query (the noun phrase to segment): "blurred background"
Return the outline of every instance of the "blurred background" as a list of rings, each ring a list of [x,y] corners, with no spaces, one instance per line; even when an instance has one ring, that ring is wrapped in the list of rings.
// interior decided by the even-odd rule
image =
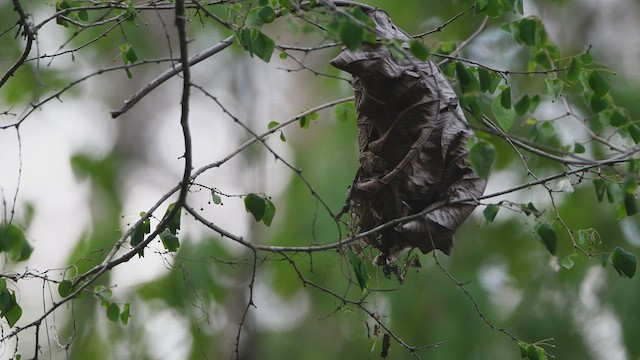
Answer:
[[[105,28],[92,28],[82,32],[50,22],[40,29],[33,59],[0,89],[0,126],[26,118],[19,126],[0,129],[0,183],[5,221],[15,207],[15,222],[24,228],[34,252],[28,261],[16,264],[4,259],[3,274],[33,272],[42,276],[24,278],[11,285],[24,312],[17,326],[27,325],[58,299],[56,284],[42,278],[70,278],[91,268],[103,258],[124,230],[181,179],[184,152],[179,121],[182,79],[176,75],[116,120],[109,113],[120,108],[128,97],[170,66],[167,61],[132,67],[130,80],[123,69],[89,77],[94,71],[121,65],[119,45],[131,43],[140,59],[165,59],[179,55],[172,11],[143,11],[134,22],[124,22],[102,39]],[[467,290],[472,300],[436,265],[432,255],[419,255],[420,267],[409,267],[403,282],[386,277],[365,258],[371,292],[363,305],[408,345],[439,345],[419,352],[425,359],[516,359],[521,352],[510,336],[489,327],[476,310],[476,304],[490,323],[529,343],[541,341],[555,345],[544,348],[558,359],[640,359],[640,316],[637,311],[638,279],[623,279],[599,260],[576,256],[571,270],[561,266],[559,260],[574,250],[566,233],[559,233],[558,256],[551,256],[534,236],[535,218],[520,212],[500,211],[494,221],[487,225],[480,206],[458,232],[451,258],[438,253],[438,260]],[[253,259],[250,251],[198,224],[191,216],[183,215],[179,252],[170,254],[155,240],[140,258],[136,257],[104,275],[98,283],[110,288],[115,304],[131,303],[129,324],[110,323],[99,300],[90,295],[61,307],[40,327],[39,344],[42,358],[101,359],[224,359],[233,357],[239,324],[249,301]],[[298,274],[338,294],[357,301],[363,293],[354,281],[352,265],[338,252],[290,255],[297,268],[276,254],[260,254],[252,297],[255,307],[249,310],[240,341],[241,359],[276,359],[379,358],[384,331],[364,312],[319,289],[303,285]],[[256,244],[303,246],[334,242],[345,236],[302,180],[262,146],[252,145],[234,158],[200,176],[188,197],[190,204],[217,225]],[[192,67],[192,81],[217,98],[227,111],[259,134],[273,121],[283,122],[302,112],[335,99],[352,95],[350,77],[327,64],[340,51],[338,46],[300,56],[307,69],[291,58],[279,58],[277,49],[268,65],[236,45]],[[542,18],[550,38],[566,58],[587,51],[615,73],[610,82],[615,102],[639,118],[640,20],[638,1],[608,0],[524,0],[524,15]],[[334,213],[340,210],[357,168],[356,122],[340,122],[331,108],[320,111],[307,130],[294,123],[268,138],[267,145],[301,172]],[[619,245],[636,252],[640,249],[640,228],[636,217],[617,220],[615,206],[597,200],[591,183],[557,182],[554,200],[562,219],[572,229],[593,229],[595,252],[609,252]],[[190,121],[194,137],[194,169],[221,160],[252,137],[208,97],[193,88]],[[486,28],[462,51],[461,56],[499,69],[526,70],[530,55],[500,25],[523,16],[515,13],[489,20]],[[362,1],[386,10],[397,25],[412,35],[434,29],[470,6],[472,1],[405,0],[400,2]],[[499,158],[485,193],[491,193],[530,181],[517,155],[496,141]],[[301,20],[289,16],[263,28],[279,45],[314,46],[326,41]],[[0,36],[0,69],[8,69],[23,51],[24,42],[10,26],[17,21],[11,1],[0,2],[0,24],[9,29]],[[478,29],[484,18],[470,11],[424,40],[431,49],[448,42],[461,43]],[[232,34],[225,28],[193,16],[190,23],[191,55],[209,47]],[[249,193],[267,194],[278,209],[270,228],[253,220],[239,196]],[[488,200],[531,204],[544,213],[552,204],[546,190],[533,188]],[[31,359],[35,346],[33,329],[1,344],[0,359],[10,359],[17,353]],[[508,80],[515,94],[547,92],[543,77],[512,76]],[[21,1],[37,25],[56,11],[51,2]],[[547,119],[562,115],[564,108],[546,97],[534,116]],[[558,164],[532,158],[530,165],[539,176],[563,171]],[[78,79],[87,78],[26,116],[30,107]],[[575,125],[556,123],[556,144],[571,136]],[[389,359],[411,358],[411,353],[392,340]],[[511,132],[528,134],[524,117]],[[222,204],[212,202],[211,187],[220,193]],[[11,330],[3,323],[3,337]]]

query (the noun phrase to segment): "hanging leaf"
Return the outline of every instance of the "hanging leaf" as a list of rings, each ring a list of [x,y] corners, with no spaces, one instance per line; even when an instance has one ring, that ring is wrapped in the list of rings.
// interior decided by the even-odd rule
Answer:
[[[563,83],[559,78],[555,78],[547,77],[545,81],[547,85],[547,90],[548,94],[552,95],[557,98],[559,96],[563,89],[564,84]]]
[[[511,108],[511,90],[510,86],[506,86],[508,87],[505,87],[500,96],[502,108],[509,109]]]
[[[269,6],[264,6],[260,8],[258,12],[258,16],[262,22],[266,24],[271,23],[276,19],[276,14],[274,10],[274,9]]]
[[[416,39],[414,39],[410,41],[409,46],[410,51],[414,56],[420,60],[424,61],[429,57],[430,53],[429,49],[420,41]]]
[[[481,91],[486,92],[493,94],[501,81],[501,77],[494,72],[481,67],[479,67],[478,70],[479,82]]]
[[[495,218],[500,208],[494,204],[490,204],[484,209],[483,213],[486,223],[492,223]]]
[[[626,193],[624,199],[624,205],[626,213],[627,214],[625,215],[632,216],[638,213],[638,205],[637,200],[634,194],[630,194]]]
[[[179,209],[173,216],[170,220],[168,226],[169,231],[173,234],[176,235],[181,226],[181,210]],[[173,203],[168,206],[164,216],[164,218],[167,218],[173,210],[175,206],[175,203]]]
[[[365,266],[361,259],[352,251],[350,251],[346,254],[348,254],[349,260],[355,273],[358,284],[363,291],[367,289],[368,277]]]
[[[168,229],[166,229],[160,234],[160,238],[165,249],[170,252],[176,252],[180,246],[179,240],[178,236],[177,236]]]
[[[273,203],[270,199],[266,198],[264,198],[265,203],[265,207],[264,214],[262,218],[262,222],[267,226],[270,226],[275,215],[276,211],[275,205]]]
[[[629,124],[627,128],[629,133],[635,144],[636,144],[640,143],[640,126],[634,123],[630,124]]]
[[[344,123],[351,122],[355,122],[355,115],[356,111],[354,102],[349,102],[337,105],[335,109],[335,115],[339,121]]]
[[[120,314],[120,319],[123,324],[123,325],[127,325],[130,317],[130,303],[125,303],[122,311]]]
[[[616,247],[609,257],[609,261],[614,267],[621,277],[633,278],[636,272],[637,256],[619,247]]]
[[[469,152],[469,160],[473,168],[480,178],[487,179],[492,168],[495,162],[497,153],[495,147],[490,143],[484,141],[480,141],[472,146]]]
[[[595,187],[595,189],[598,201],[601,202],[603,198],[606,188],[606,183],[604,179],[603,179],[597,178],[599,179],[595,179],[592,181]]]
[[[573,258],[576,255],[574,254],[573,254],[565,256],[561,261],[561,264],[564,268],[569,269],[571,269],[574,265],[575,264]]]
[[[569,63],[566,77],[569,82],[574,83],[578,82],[580,73],[581,73],[582,69],[582,65],[581,61],[577,58],[572,58]]]
[[[64,280],[59,283],[58,287],[58,291],[59,295],[63,298],[65,298],[70,295],[73,291],[73,289],[72,282],[68,280]]]
[[[263,219],[265,213],[266,205],[265,199],[253,193],[249,193],[244,199],[245,207],[246,211],[250,213],[254,216],[255,220],[259,222]]]
[[[552,224],[542,223],[536,227],[536,233],[539,238],[543,243],[551,255],[555,255],[557,246],[557,238],[555,230]]]
[[[496,121],[502,130],[508,132],[511,128],[515,121],[517,114],[515,109],[511,108],[507,109],[503,107],[502,102],[502,93],[493,101],[491,107]]]
[[[211,191],[212,199],[213,203],[217,205],[221,204],[222,203],[222,199],[221,198],[213,188]]]
[[[107,308],[106,313],[107,317],[110,321],[115,323],[119,320],[120,314],[120,309],[118,305],[114,303],[110,303]]]
[[[591,88],[598,97],[601,98],[608,94],[610,89],[608,84],[601,76],[599,71],[594,70],[589,77],[588,81]]]

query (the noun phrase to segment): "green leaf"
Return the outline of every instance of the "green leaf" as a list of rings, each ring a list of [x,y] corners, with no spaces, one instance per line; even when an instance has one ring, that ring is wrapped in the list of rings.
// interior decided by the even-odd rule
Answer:
[[[122,311],[120,314],[120,319],[123,324],[126,325],[128,324],[128,321],[130,317],[130,303],[125,303]]]
[[[9,311],[3,314],[8,323],[9,327],[13,327],[20,318],[21,318],[22,314],[22,310],[18,303],[14,302],[14,304]],[[13,296],[15,297],[15,293]]]
[[[335,107],[335,115],[337,119],[341,122],[345,123],[350,122],[354,122],[356,114],[354,101],[353,103],[352,101],[340,104]]]
[[[21,228],[11,224],[0,224],[0,252],[7,252],[10,260],[14,262],[20,262],[28,259],[33,251],[33,249],[26,239],[24,232]]]
[[[264,61],[268,63],[275,48],[275,42],[269,37],[257,29],[251,28],[244,28],[236,36],[244,48],[252,55],[254,54]]]
[[[276,208],[275,206],[270,199],[266,198],[264,198],[265,203],[265,207],[264,214],[262,218],[262,222],[267,226],[270,226],[274,217],[276,212]]]
[[[150,220],[146,219],[136,228],[131,236],[130,242],[132,247],[134,247],[142,243],[146,235],[150,233]],[[144,257],[144,249],[140,249],[140,252],[137,254],[141,257]],[[141,212],[140,215],[142,217],[146,215],[146,212]]]
[[[517,114],[520,115],[524,115],[529,109],[530,103],[530,99],[529,95],[525,95],[521,97],[521,99],[515,104],[514,108]]]
[[[112,322],[114,322],[114,323],[118,321],[120,316],[120,309],[118,305],[114,303],[110,303],[106,311],[107,318]]]
[[[479,67],[478,70],[480,89],[483,92],[487,92],[493,94],[495,90],[501,81],[501,77],[494,72],[481,67]]]
[[[624,125],[628,123],[629,121],[629,117],[627,113],[621,109],[619,108],[615,108],[615,109],[609,112],[608,113],[609,122],[612,126],[619,127]]]
[[[354,270],[358,284],[363,291],[367,288],[368,279],[368,275],[364,264],[360,258],[352,251],[347,252],[349,260]]]
[[[342,22],[339,31],[339,38],[349,50],[353,51],[358,49],[361,45],[364,38],[364,29],[360,25],[355,23],[350,20],[346,20]]]
[[[530,46],[536,46],[536,35],[537,27],[538,23],[531,19],[526,18],[517,22],[518,32],[520,40],[526,44]]]
[[[217,205],[221,204],[222,200],[220,196],[218,195],[216,191],[212,189],[211,191],[212,199],[213,203]]]
[[[609,261],[613,266],[621,277],[633,278],[636,272],[637,256],[619,247],[616,247],[609,257]]]
[[[169,231],[173,234],[176,235],[178,231],[181,227],[181,209],[178,209],[178,210],[173,216],[170,220],[168,226]],[[175,203],[173,203],[168,206],[164,216],[163,218],[167,218],[173,210],[175,206]]]
[[[595,113],[599,113],[606,109],[609,105],[609,101],[605,98],[604,97],[600,97],[596,94],[595,93],[591,96],[590,101],[590,106],[593,112]]]
[[[59,295],[63,298],[65,298],[70,295],[73,291],[73,289],[72,282],[68,280],[64,280],[59,283],[58,287],[58,291]]]
[[[636,144],[640,143],[640,126],[634,123],[628,125],[627,129],[629,133],[635,144]]]
[[[430,51],[428,47],[423,44],[420,40],[414,39],[410,41],[409,45],[409,49],[412,54],[417,58],[423,61],[424,61],[429,57],[430,53]]]
[[[561,264],[564,268],[569,269],[571,269],[574,265],[575,264],[573,258],[576,255],[574,254],[573,254],[565,256],[561,261]]]
[[[634,194],[630,194],[626,193],[624,199],[624,204],[627,216],[632,216],[638,213],[638,204],[636,198]]]
[[[545,121],[540,123],[539,122],[540,131],[541,135],[546,139],[549,139],[553,137],[555,133],[555,129],[552,122],[550,121]]]
[[[501,104],[503,108],[508,109],[512,108],[511,107],[511,90],[510,86],[506,86],[508,87],[505,87],[500,96],[501,100]]]
[[[5,279],[1,278],[0,279],[0,292],[2,292],[7,288],[7,284]]]
[[[563,89],[564,84],[559,78],[555,78],[547,77],[545,81],[547,85],[547,90],[548,94],[553,95],[557,98],[559,96]]]
[[[244,198],[245,208],[247,212],[251,213],[258,222],[262,220],[264,216],[266,208],[266,204],[265,199],[253,193],[250,193]]]
[[[580,73],[582,70],[582,62],[577,58],[572,58],[569,63],[567,72],[566,77],[568,82],[574,83],[578,82]]]
[[[576,154],[580,154],[585,153],[586,150],[584,146],[581,144],[577,142],[575,142],[574,145],[574,151]]]
[[[494,99],[491,106],[495,119],[502,130],[508,132],[511,128],[515,121],[517,114],[515,109],[511,108],[507,109],[503,107],[502,102],[503,93]]]
[[[310,124],[310,120],[308,115],[304,115],[299,118],[299,124],[302,129],[308,129]]]
[[[636,191],[638,187],[638,183],[634,177],[629,177],[627,178],[626,178],[623,184],[623,188],[627,195],[628,194],[635,194]]]
[[[280,132],[280,139],[282,142],[286,142],[286,138],[283,132]]]
[[[532,202],[527,203],[529,204],[521,204],[520,206],[521,210],[525,213],[526,216],[533,214],[537,216],[539,213],[538,209],[536,208]]]
[[[479,141],[478,143],[474,144],[471,148],[469,152],[469,160],[477,175],[480,177],[485,179],[488,178],[490,172],[495,162],[497,154],[495,147],[490,143],[483,141]]]
[[[557,246],[557,238],[556,234],[555,229],[552,224],[544,223],[540,223],[536,228],[536,233],[539,238],[543,243],[551,255],[555,255]]]
[[[518,341],[518,345],[520,352],[522,358],[525,359],[527,358],[527,349],[530,344],[527,343],[522,341]]]
[[[490,223],[493,222],[500,208],[496,205],[494,204],[491,204],[487,205],[483,212],[483,213],[486,223]]]
[[[162,242],[165,249],[171,252],[176,252],[180,246],[179,240],[178,236],[177,236],[168,229],[166,229],[160,234],[160,238]]]
[[[599,71],[594,70],[589,77],[588,82],[591,88],[598,97],[601,98],[608,94],[610,89],[608,84],[601,76]]]
[[[603,198],[606,188],[606,183],[604,179],[598,178],[592,181],[594,185],[598,201],[601,202]]]
[[[456,70],[456,73],[459,81],[462,86],[467,85],[471,83],[472,76],[467,68],[462,62],[458,61],[455,66]]]
[[[262,22],[266,24],[271,23],[276,19],[276,14],[274,10],[274,9],[269,6],[264,6],[258,10],[258,16]]]
[[[280,123],[276,121],[273,121],[269,122],[267,126],[269,128],[267,129],[272,129],[274,127],[278,126]]]

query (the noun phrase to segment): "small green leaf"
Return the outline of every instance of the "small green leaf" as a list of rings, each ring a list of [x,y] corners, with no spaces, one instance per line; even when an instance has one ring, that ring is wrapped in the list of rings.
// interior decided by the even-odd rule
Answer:
[[[582,70],[582,65],[581,61],[577,58],[572,58],[569,63],[566,77],[569,82],[574,83],[578,82],[580,73]]]
[[[361,259],[353,251],[349,251],[348,253],[349,260],[354,270],[358,284],[363,291],[367,288],[368,276],[365,266]]]
[[[63,298],[65,298],[70,295],[73,291],[73,289],[72,282],[68,280],[64,280],[59,283],[58,287],[58,291],[59,295]]]
[[[120,318],[121,322],[125,325],[127,325],[130,317],[130,303],[125,303],[122,311],[120,314]]]
[[[280,132],[280,139],[282,142],[286,142],[286,138],[283,132]]]
[[[488,178],[490,172],[495,162],[497,153],[495,147],[490,143],[484,141],[480,141],[472,146],[469,153],[469,160],[476,173],[479,177],[484,179]]]
[[[478,70],[480,89],[481,91],[486,92],[493,94],[495,90],[501,81],[501,77],[497,74],[482,67],[479,67]]]
[[[598,97],[601,98],[608,94],[610,89],[608,84],[601,76],[599,71],[594,70],[589,77],[588,81],[591,88]]]
[[[168,228],[171,233],[175,235],[181,227],[181,211],[179,208],[178,210],[169,221]],[[167,218],[173,210],[175,206],[175,203],[173,203],[168,206],[164,216],[164,218]]]
[[[211,191],[212,199],[213,203],[217,205],[221,204],[222,200],[220,196],[218,195],[216,191],[212,189]]]
[[[530,103],[530,99],[529,95],[525,95],[515,104],[514,108],[517,114],[520,115],[524,115],[529,109]]]
[[[142,243],[146,235],[150,233],[150,220],[146,219],[136,228],[131,236],[130,242],[132,247],[134,247]],[[142,257],[144,256],[144,249],[140,249],[139,256]],[[141,212],[140,215],[142,217],[146,215],[146,212]]]
[[[267,126],[269,128],[267,129],[272,129],[274,127],[278,126],[280,123],[276,121],[273,121],[269,122]]]
[[[458,61],[455,66],[458,79],[461,85],[467,85],[471,83],[472,77],[472,76],[467,68],[462,62]]]
[[[555,229],[552,224],[544,223],[540,223],[536,228],[536,233],[547,249],[551,255],[555,255],[557,246],[557,238],[556,234]]]
[[[609,104],[609,102],[606,98],[602,97],[600,97],[596,94],[595,93],[591,96],[590,101],[590,106],[593,112],[595,113],[599,113],[606,109]]]
[[[264,216],[266,208],[266,204],[265,199],[253,193],[250,193],[244,198],[245,208],[247,212],[251,213],[258,222],[262,220]]]
[[[302,129],[308,129],[310,124],[310,120],[308,115],[304,115],[299,118],[299,124]]]
[[[269,6],[263,6],[258,12],[258,16],[262,22],[266,24],[271,23],[276,19],[276,14],[274,10],[274,9]]]
[[[170,252],[176,252],[180,246],[179,240],[178,236],[177,236],[168,229],[166,229],[160,234],[160,238],[163,244],[164,248]]]
[[[624,204],[627,216],[632,216],[638,213],[638,204],[636,198],[634,194],[630,194],[626,193],[624,199]]]
[[[508,87],[505,87],[500,96],[501,100],[501,104],[503,108],[508,109],[512,108],[511,107],[511,90],[510,86],[506,86]]]
[[[547,85],[547,90],[548,94],[553,95],[557,98],[559,96],[563,89],[564,84],[559,78],[555,78],[547,77],[545,81]]]
[[[110,303],[106,311],[107,318],[112,322],[114,322],[114,323],[118,321],[120,316],[120,309],[118,305],[114,303]]]
[[[536,208],[532,202],[527,203],[529,204],[521,204],[520,206],[521,210],[525,213],[526,216],[533,214],[537,216],[539,213],[538,209]]]
[[[626,178],[623,184],[623,188],[626,193],[629,194],[635,194],[636,191],[638,187],[638,183],[634,177],[629,177],[627,178]]]
[[[279,54],[279,58],[283,60],[287,59],[288,58],[288,54],[286,52],[282,52]]]
[[[355,108],[355,104],[352,102],[348,102],[337,105],[335,108],[335,115],[337,119],[341,122],[345,123],[355,121],[355,117],[356,113]]]
[[[21,318],[22,314],[22,309],[16,301],[15,303],[15,294],[12,294],[14,298],[14,304],[9,311],[3,314],[8,323],[9,327],[13,327],[20,318]]]
[[[490,204],[488,205],[487,205],[483,212],[483,213],[486,223],[490,223],[493,222],[500,208],[494,204]]]
[[[536,40],[537,22],[531,19],[525,18],[517,23],[519,38],[526,44],[530,46],[536,46]]]
[[[571,269],[574,265],[575,264],[573,258],[576,255],[574,254],[573,254],[565,256],[561,261],[561,264],[564,268],[569,269]]]
[[[518,341],[518,345],[520,352],[522,358],[525,359],[527,358],[527,351],[529,345],[531,345],[527,343],[522,341]]]
[[[629,124],[627,128],[629,133],[635,144],[636,144],[640,143],[640,126],[634,123],[630,124]]]
[[[502,104],[502,98],[503,94],[501,94],[493,100],[491,107],[496,121],[502,130],[508,132],[511,128],[515,121],[517,115],[516,110],[512,108],[506,109]]]
[[[78,18],[83,21],[88,21],[88,14],[87,10],[81,10],[79,11],[78,12]]]
[[[585,152],[586,150],[584,146],[581,144],[577,142],[575,142],[574,145],[574,152],[578,154],[586,153]]]
[[[423,61],[424,61],[429,57],[430,53],[430,52],[429,48],[425,46],[422,42],[416,39],[414,39],[410,41],[409,46],[410,52],[417,58]]]
[[[545,121],[540,123],[539,122],[540,131],[541,135],[546,139],[549,139],[553,137],[555,133],[555,129],[552,122],[550,121]]]
[[[262,221],[266,226],[270,226],[275,215],[276,211],[275,205],[274,205],[270,199],[266,198],[264,198],[265,204],[265,208],[263,218],[262,216]]]
[[[361,45],[364,37],[364,29],[360,25],[355,23],[350,20],[346,20],[342,22],[339,31],[339,38],[349,50],[353,51],[358,49]]]
[[[609,116],[609,122],[612,126],[619,127],[625,125],[629,120],[629,116],[622,109],[618,108],[616,108],[608,114]]]
[[[616,247],[609,257],[609,261],[614,267],[620,276],[624,277],[631,278],[635,275],[636,270],[637,256],[619,247]]]

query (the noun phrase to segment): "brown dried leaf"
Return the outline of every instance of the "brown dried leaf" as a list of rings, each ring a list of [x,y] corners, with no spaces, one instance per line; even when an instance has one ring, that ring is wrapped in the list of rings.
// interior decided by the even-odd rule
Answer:
[[[481,196],[487,183],[476,175],[467,161],[466,141],[471,133],[454,91],[436,64],[430,60],[423,62],[413,57],[397,60],[384,44],[366,43],[356,51],[345,49],[331,62],[333,66],[353,74],[356,103],[360,165],[350,193],[352,211],[359,220],[360,231],[366,231],[392,220],[421,212],[431,205],[441,201],[448,202]],[[417,246],[424,254],[436,248],[449,255],[453,245],[453,234],[474,209],[475,205],[465,204],[449,204],[427,213],[424,217],[384,230],[378,238],[366,240],[382,252],[378,264],[386,264],[407,250]],[[387,13],[380,10],[372,10],[366,14],[374,20],[379,37],[409,41],[410,37],[392,23]]]

